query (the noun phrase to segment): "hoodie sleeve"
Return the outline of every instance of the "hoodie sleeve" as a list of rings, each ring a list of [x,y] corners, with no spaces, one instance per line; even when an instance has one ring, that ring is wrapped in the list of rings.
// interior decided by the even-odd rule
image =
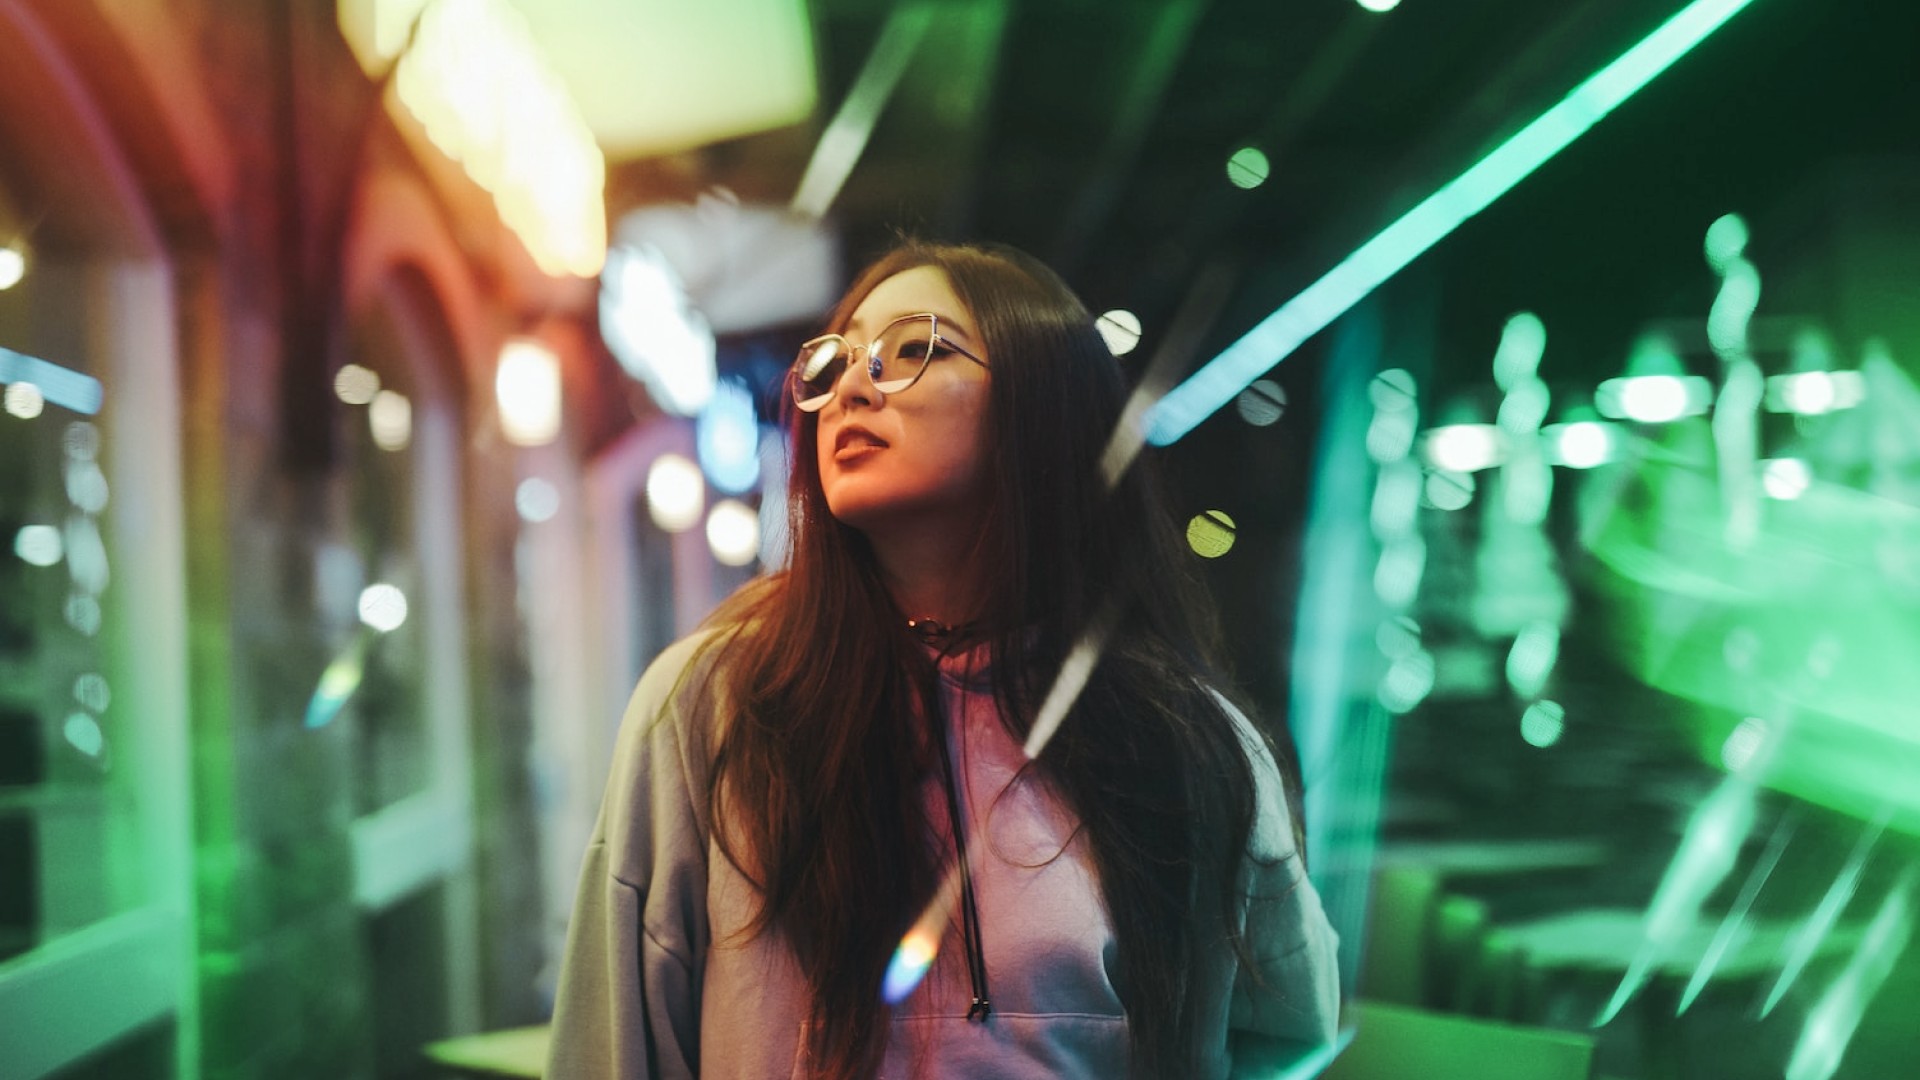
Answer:
[[[699,1074],[701,993],[709,935],[707,904],[707,810],[709,694],[702,671],[687,669],[699,643],[693,638],[665,650],[642,677],[623,718],[598,822],[585,856],[558,985],[546,1076],[551,1080],[678,1080]]]
[[[1229,1009],[1229,1037],[1236,1073],[1294,1060],[1332,1043],[1337,1035],[1340,1000],[1337,939],[1296,848],[1292,821],[1279,770],[1267,745],[1243,714],[1226,705],[1241,733],[1256,780],[1257,815],[1250,839],[1245,937],[1253,965],[1238,970]]]

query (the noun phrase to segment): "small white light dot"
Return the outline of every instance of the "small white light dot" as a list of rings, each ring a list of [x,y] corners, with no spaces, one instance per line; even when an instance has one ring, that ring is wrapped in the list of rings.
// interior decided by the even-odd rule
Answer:
[[[345,403],[355,405],[368,405],[382,387],[377,372],[363,366],[349,363],[345,365],[336,373],[334,384],[335,395]]]
[[[32,419],[38,417],[44,411],[45,399],[38,387],[29,382],[17,382],[8,385],[4,393],[4,408],[7,413],[20,419]]]
[[[1498,465],[1505,459],[1505,446],[1500,429],[1493,425],[1479,424],[1454,424],[1432,429],[1422,436],[1422,455],[1427,463],[1437,468],[1457,472],[1470,472]]]
[[[408,604],[404,594],[398,587],[384,583],[376,583],[365,588],[361,593],[357,605],[359,617],[364,624],[381,633],[390,632],[404,623],[408,614]]]
[[[522,481],[517,487],[515,499],[516,508],[522,519],[530,523],[540,523],[551,519],[558,511],[560,504],[560,494],[553,484],[542,478],[534,477]]]
[[[370,431],[375,444],[383,450],[398,451],[406,448],[411,439],[412,417],[411,402],[404,396],[391,390],[381,390],[371,399],[368,415]]]
[[[1123,309],[1115,309],[1106,312],[1099,317],[1096,324],[1097,329],[1114,356],[1126,355],[1136,347],[1142,335],[1142,326],[1136,314]]]
[[[1573,469],[1589,469],[1605,463],[1612,457],[1612,429],[1606,424],[1591,420],[1571,422],[1560,426],[1555,433],[1554,446],[1560,464]]]
[[[7,290],[18,284],[24,277],[26,269],[26,260],[24,252],[12,244],[0,248],[0,291]]]
[[[700,521],[704,508],[704,479],[697,465],[683,456],[668,453],[660,455],[649,468],[646,487],[649,514],[655,525],[666,532],[675,533],[688,529]]]
[[[56,526],[40,524],[22,526],[15,536],[14,549],[19,558],[31,565],[45,567],[57,564],[64,557],[64,544],[61,532]]]
[[[705,530],[710,549],[717,561],[729,566],[746,566],[757,556],[760,537],[758,515],[749,507],[738,500],[724,499],[715,503],[708,516]]]
[[[1795,458],[1779,458],[1766,461],[1763,467],[1762,482],[1766,493],[1775,500],[1789,501],[1797,499],[1808,489],[1813,479],[1806,461]]]

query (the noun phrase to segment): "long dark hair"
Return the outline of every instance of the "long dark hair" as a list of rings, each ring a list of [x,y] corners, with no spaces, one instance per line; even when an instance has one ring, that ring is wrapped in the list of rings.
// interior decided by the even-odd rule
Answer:
[[[1199,1059],[1193,964],[1208,949],[1244,949],[1234,916],[1236,877],[1253,823],[1255,787],[1246,749],[1209,688],[1225,689],[1210,610],[1144,458],[1108,490],[1100,460],[1129,394],[1125,378],[1082,303],[1049,268],[1011,247],[904,244],[861,273],[829,319],[828,329],[844,330],[856,306],[879,282],[916,265],[940,268],[971,315],[992,364],[986,432],[988,487],[995,495],[965,571],[979,584],[977,636],[989,646],[995,696],[1010,734],[1024,740],[1042,696],[1076,639],[1101,619],[1109,642],[1081,697],[1037,763],[1082,821],[1118,943],[1116,985],[1128,1013],[1135,1076],[1190,1076]],[[790,944],[812,992],[809,1055],[822,1076],[870,1076],[886,1044],[887,1016],[878,991],[889,955],[937,887],[941,853],[932,849],[921,779],[937,760],[925,726],[910,721],[937,708],[934,664],[893,604],[864,535],[832,518],[824,499],[814,451],[815,415],[791,411],[790,547],[786,568],[741,590],[716,615],[717,672],[731,705],[716,755],[712,810],[721,851],[760,888],[763,901],[749,932],[775,931]]]

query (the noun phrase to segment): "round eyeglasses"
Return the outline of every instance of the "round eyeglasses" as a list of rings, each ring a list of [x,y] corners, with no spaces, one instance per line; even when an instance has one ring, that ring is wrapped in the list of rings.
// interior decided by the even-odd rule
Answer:
[[[933,361],[956,354],[987,368],[986,361],[940,335],[938,316],[927,312],[899,318],[886,325],[868,346],[856,346],[840,334],[827,334],[803,343],[788,377],[795,406],[808,413],[820,410],[834,398],[839,380],[856,349],[865,348],[867,373],[874,387],[884,394],[900,393],[914,384]]]

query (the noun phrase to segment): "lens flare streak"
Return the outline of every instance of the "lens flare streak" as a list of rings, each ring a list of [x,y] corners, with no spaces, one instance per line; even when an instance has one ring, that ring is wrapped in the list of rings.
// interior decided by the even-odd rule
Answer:
[[[902,940],[886,969],[882,985],[883,1000],[891,1007],[902,1003],[921,982],[931,967],[959,896],[960,874],[957,862],[949,868],[944,881],[934,898]]]
[[[1103,650],[1111,618],[1104,614],[1071,650],[1039,710],[1023,749],[1028,759],[1036,759],[1056,732],[1079,694],[1084,688]]]
[[[1853,956],[1811,1010],[1785,1071],[1785,1080],[1826,1080],[1833,1076],[1864,1013],[1909,942],[1913,927],[1912,896],[1920,871],[1910,866],[1881,904]]]
[[[1797,979],[1829,933],[1857,889],[1868,857],[1892,815],[1890,805],[1881,811],[1862,834],[1842,869],[1808,920],[1795,934],[1782,971],[1758,1014],[1764,1019],[1769,1015]]]
[[[371,645],[378,633],[364,625],[348,646],[324,670],[306,709],[304,724],[310,730],[327,726],[336,718],[360,685],[365,673],[365,661]]]
[[[1675,1014],[1683,1015],[1710,980],[1724,957],[1747,929],[1747,916],[1755,899],[1775,868],[1797,825],[1797,819],[1786,815],[1777,826],[1765,850],[1755,864],[1734,903],[1728,910],[1682,995]]]
[[[1647,981],[1655,967],[1666,958],[1698,917],[1703,904],[1731,871],[1741,842],[1751,830],[1757,786],[1748,775],[1729,776],[1693,813],[1674,857],[1655,892],[1646,917],[1641,943],[1617,990],[1595,1023],[1595,1028],[1608,1024]]]
[[[961,881],[960,864],[956,860],[948,869],[943,884],[896,949],[883,977],[882,996],[887,1005],[897,1005],[913,992],[930,969],[960,895]],[[1071,649],[1041,706],[1023,750],[1029,759],[1037,758],[1057,730],[1087,682],[1103,650],[1114,612],[1110,607],[1097,616],[1092,626]]]

